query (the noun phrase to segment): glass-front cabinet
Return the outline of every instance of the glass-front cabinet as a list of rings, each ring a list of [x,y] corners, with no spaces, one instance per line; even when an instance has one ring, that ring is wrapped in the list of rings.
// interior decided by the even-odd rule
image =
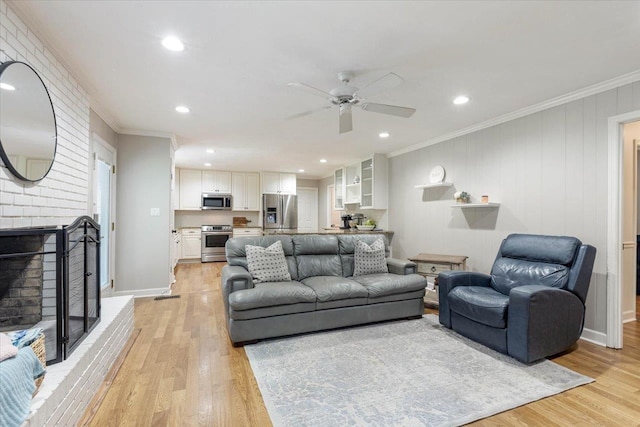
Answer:
[[[373,208],[374,206],[373,168],[374,166],[373,158],[365,160],[361,162],[361,208]]]
[[[340,210],[344,209],[345,185],[345,171],[343,167],[339,169],[335,170],[334,175],[334,201],[334,210]]]

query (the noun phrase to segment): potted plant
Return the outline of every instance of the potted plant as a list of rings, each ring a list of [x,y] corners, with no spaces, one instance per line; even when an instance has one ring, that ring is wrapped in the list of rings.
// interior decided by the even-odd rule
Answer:
[[[457,203],[469,203],[470,199],[470,195],[467,192],[463,191],[459,191],[454,194],[454,197]]]

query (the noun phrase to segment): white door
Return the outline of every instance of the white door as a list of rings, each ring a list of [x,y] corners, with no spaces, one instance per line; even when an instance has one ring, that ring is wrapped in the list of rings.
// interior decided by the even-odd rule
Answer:
[[[100,285],[103,292],[110,286],[115,272],[115,241],[114,237],[115,221],[115,172],[116,154],[115,149],[94,134],[93,143],[93,156],[94,160],[93,171],[93,216],[100,226]]]
[[[297,191],[298,215],[298,231],[303,232],[309,232],[314,233],[318,231],[318,188],[298,188]]]

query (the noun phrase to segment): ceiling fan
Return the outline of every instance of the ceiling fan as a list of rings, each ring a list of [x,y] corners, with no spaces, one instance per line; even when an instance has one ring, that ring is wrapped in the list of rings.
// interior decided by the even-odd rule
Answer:
[[[395,73],[389,73],[360,89],[349,84],[354,74],[350,72],[339,72],[338,77],[343,84],[327,92],[302,83],[289,83],[289,86],[297,88],[328,100],[332,105],[304,112],[288,117],[288,119],[296,119],[338,106],[339,110],[339,133],[342,134],[353,130],[352,115],[351,108],[355,106],[367,111],[407,118],[411,117],[416,110],[412,108],[367,102],[366,99],[387,90],[398,86],[404,83],[404,79]]]

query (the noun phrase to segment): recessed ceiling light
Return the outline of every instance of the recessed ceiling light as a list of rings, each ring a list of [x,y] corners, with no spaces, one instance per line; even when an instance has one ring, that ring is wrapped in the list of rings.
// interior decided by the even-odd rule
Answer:
[[[167,37],[162,40],[162,44],[166,49],[177,52],[185,50],[184,49],[184,44],[177,38],[172,36],[168,36],[170,37]]]
[[[323,163],[327,163],[327,159],[320,159],[320,162]]]
[[[210,163],[204,163],[204,166],[210,167],[212,164]]]
[[[14,91],[15,89],[15,87],[7,83],[0,83],[0,89],[6,90],[9,91]]]
[[[190,112],[190,109],[188,107],[184,106],[177,106],[174,110],[180,113],[184,113],[185,114]]]
[[[298,171],[299,173],[303,173],[306,171],[303,169],[299,169]]]
[[[453,103],[457,105],[466,104],[468,101],[469,103],[470,98],[467,96],[462,95],[457,97],[453,100]]]
[[[209,153],[215,153],[215,150],[211,149],[207,149],[206,152]]]
[[[382,138],[387,138],[391,135],[387,132],[381,132],[380,134],[379,132],[379,137]]]

